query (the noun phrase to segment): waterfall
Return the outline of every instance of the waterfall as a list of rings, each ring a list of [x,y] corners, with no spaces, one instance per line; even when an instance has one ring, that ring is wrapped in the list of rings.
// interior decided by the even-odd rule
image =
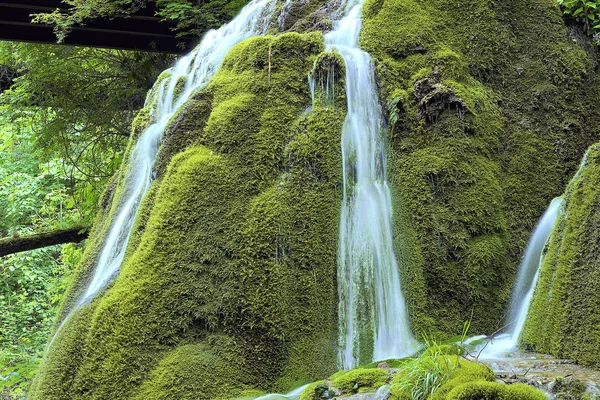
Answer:
[[[189,54],[182,58],[170,69],[168,78],[158,82],[159,87],[151,91],[146,101],[147,106],[154,104],[152,110],[153,124],[142,133],[132,151],[122,178],[122,187],[119,201],[115,203],[113,211],[114,219],[105,240],[92,279],[77,304],[78,306],[87,302],[112,280],[118,272],[123,261],[139,206],[152,181],[152,169],[159,150],[163,133],[171,118],[186,102],[195,91],[208,83],[218,69],[229,50],[236,44],[247,38],[265,34],[276,0],[253,0],[241,10],[236,18],[219,29],[207,32],[200,44]],[[157,98],[150,97],[156,92]]]
[[[336,51],[344,58],[346,69],[346,92],[348,108],[342,134],[343,182],[343,199],[341,211],[338,260],[339,324],[339,348],[338,361],[341,368],[348,369],[355,367],[358,363],[372,360],[360,360],[360,345],[372,336],[373,348],[373,360],[402,357],[412,354],[414,342],[409,327],[407,311],[401,290],[398,265],[394,254],[391,219],[391,195],[386,179],[386,158],[383,120],[375,82],[373,62],[369,54],[358,47],[363,0],[345,2],[345,16],[338,21],[334,30],[325,35],[325,43],[328,51]],[[361,331],[361,325],[370,324],[370,332]],[[311,90],[316,86],[313,80]]]
[[[509,320],[511,324],[509,331],[511,335],[511,344],[516,347],[523,328],[529,307],[543,260],[543,250],[558,218],[563,201],[562,196],[553,200],[546,211],[541,218],[532,235],[526,248],[524,256],[520,264],[517,282],[512,295],[509,311]]]
[[[507,331],[492,342],[487,345],[481,354],[482,358],[496,358],[517,348],[519,338],[523,329],[544,257],[543,251],[561,211],[564,200],[560,197],[553,200],[539,221],[528,243],[519,268],[515,287],[512,294],[509,310],[509,326]]]

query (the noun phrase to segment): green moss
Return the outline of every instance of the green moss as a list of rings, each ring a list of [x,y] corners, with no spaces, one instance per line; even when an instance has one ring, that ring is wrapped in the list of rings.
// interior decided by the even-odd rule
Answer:
[[[461,333],[463,321],[472,320],[470,333],[492,333],[502,318],[521,254],[532,229],[552,198],[557,196],[574,171],[584,149],[596,140],[600,122],[597,104],[600,100],[599,82],[590,57],[570,37],[553,0],[536,0],[497,4],[479,0],[435,0],[424,2],[409,0],[367,0],[364,7],[360,43],[375,59],[382,99],[388,104],[389,120],[388,176],[394,197],[394,226],[396,253],[400,262],[402,284],[414,332],[426,334],[453,335]]]
[[[312,102],[306,79],[323,47],[320,34],[288,34],[277,37],[252,38],[235,47],[211,83],[186,105],[186,110],[172,120],[163,148],[159,176],[142,205],[126,257],[117,280],[94,300],[93,306],[82,318],[82,325],[58,333],[57,341],[64,343],[67,334],[76,338],[81,358],[67,366],[67,352],[52,349],[35,384],[31,399],[73,399],[188,398],[232,398],[254,389],[266,392],[283,392],[336,371],[335,340],[337,336],[335,271],[341,183],[339,139],[346,108],[316,108],[305,115]],[[97,231],[91,240],[101,244],[104,231]]]
[[[203,398],[219,400],[230,399],[234,396],[243,395],[244,391],[248,391],[248,377],[242,373],[244,360],[229,352],[231,339],[223,336],[211,336],[205,343],[180,346],[165,356],[157,367],[153,370],[148,379],[142,386],[136,400],[162,400],[171,399],[175,400],[196,399],[201,392]]]
[[[557,377],[552,383],[550,391],[553,394],[559,399],[566,399],[583,400],[589,398],[589,394],[587,392],[588,387],[586,383],[576,379],[571,378]]]
[[[332,380],[332,386],[342,391],[342,393],[354,393],[368,391],[372,391],[382,386],[386,383],[388,375],[387,371],[383,369],[373,368],[367,369],[357,368],[344,373]]]
[[[300,396],[298,400],[317,400],[318,398],[316,395],[315,391],[317,387],[325,384],[325,381],[318,381],[308,385],[303,391]]]
[[[190,100],[183,106],[179,109],[171,119],[163,134],[161,146],[153,170],[157,178],[161,178],[166,172],[167,167],[173,156],[192,145],[203,135],[205,126],[208,119],[211,114],[212,100],[212,95],[210,91],[203,88],[191,96]]]
[[[600,351],[600,321],[597,310],[600,299],[596,285],[600,276],[599,250],[600,196],[597,189],[600,182],[600,145],[594,145],[588,151],[581,170],[568,185],[565,195],[564,211],[558,221],[550,238],[527,321],[521,339],[525,346],[562,357],[573,359],[582,364],[598,367]]]
[[[474,382],[461,385],[452,390],[447,397],[448,400],[526,400],[543,400],[548,398],[542,392],[532,387],[522,384],[507,385],[502,383],[490,382]]]
[[[452,372],[447,381],[431,396],[431,400],[438,400],[447,399],[451,392],[455,389],[469,383],[478,382],[495,382],[495,376],[492,370],[486,365],[473,362],[460,358],[454,358],[453,364],[455,367]]]

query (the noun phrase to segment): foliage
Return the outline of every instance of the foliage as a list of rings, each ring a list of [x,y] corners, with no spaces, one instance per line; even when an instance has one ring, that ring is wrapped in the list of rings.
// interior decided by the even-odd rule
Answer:
[[[157,0],[157,15],[163,18],[163,20],[175,22],[174,30],[180,35],[190,35],[201,36],[209,29],[218,27],[232,18],[243,6],[247,4],[249,0],[212,0],[199,2],[192,0]],[[103,18],[126,17],[134,13],[140,9],[146,7],[149,0],[65,0],[71,7],[67,13],[62,12],[58,9],[52,12],[35,14],[33,21],[54,26],[58,42],[62,42],[70,32],[73,26],[84,25],[89,20],[96,18]]]
[[[300,400],[319,400],[324,390],[341,393],[342,397],[359,392],[375,391],[388,382],[389,400],[446,400],[450,399],[459,400],[483,399],[492,400],[543,400],[546,396],[538,389],[522,384],[507,385],[495,382],[495,374],[489,366],[462,357],[456,354],[456,347],[440,344],[433,340],[426,340],[418,357],[388,361],[388,368],[393,364],[397,370],[390,374],[388,369],[359,367],[349,371],[339,371],[324,381],[315,382],[307,386],[300,396]]]
[[[72,226],[82,219],[82,215],[76,207],[72,182],[68,177],[77,176],[77,171],[66,170],[61,158],[47,158],[38,147],[36,134],[34,130],[34,112],[22,112],[16,117],[12,107],[0,107],[0,209],[2,213],[0,220],[0,237],[29,233],[33,230],[47,230]]]
[[[8,119],[14,126],[26,124],[36,133],[28,138],[36,148],[44,150],[39,157],[60,159],[60,166],[66,173],[66,182],[75,192],[73,198],[86,217],[94,214],[98,195],[118,167],[130,133],[131,122],[137,110],[143,107],[146,91],[151,86],[159,72],[170,61],[170,57],[131,52],[63,46],[0,42],[0,65],[8,65],[18,70],[20,76],[15,79],[10,89],[0,94],[0,103],[6,111],[3,118]]]
[[[199,2],[191,0],[157,0],[158,9],[157,14],[167,21],[174,21],[176,24],[174,28],[180,36],[202,36],[207,30],[216,28],[232,19],[236,15],[240,9],[248,3],[248,0],[212,0]]]
[[[457,358],[447,357],[447,346],[441,345],[434,340],[425,338],[424,349],[420,356],[402,366],[390,386],[390,391],[393,397],[397,399],[405,399],[424,400],[428,398],[448,380],[454,371],[457,365]]]
[[[0,258],[0,360],[0,392],[7,391],[14,396],[23,396],[39,362],[40,353],[45,346],[56,311],[68,284],[72,269],[78,263],[82,251],[79,246],[67,245],[62,248],[55,246],[12,255]],[[35,144],[35,134],[31,128],[31,120],[25,115],[19,118],[9,118],[10,107],[0,107],[0,237],[24,235],[73,225],[81,219],[81,214],[75,206],[72,187],[64,172],[62,160],[58,158],[45,159]]]
[[[600,0],[557,0],[558,3],[562,8],[565,15],[570,16],[583,23],[585,30],[588,35],[594,35],[597,44],[600,44]]]

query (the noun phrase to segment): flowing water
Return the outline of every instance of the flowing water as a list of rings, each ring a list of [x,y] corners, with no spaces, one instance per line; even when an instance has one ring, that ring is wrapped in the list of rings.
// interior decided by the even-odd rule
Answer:
[[[373,360],[402,357],[413,353],[414,340],[410,332],[407,312],[400,285],[398,266],[394,253],[391,220],[391,195],[386,179],[385,141],[382,115],[375,83],[374,66],[371,57],[358,46],[363,0],[345,2],[345,15],[336,25],[335,29],[324,36],[327,50],[337,52],[344,58],[346,69],[346,92],[348,109],[342,135],[342,148],[344,189],[341,213],[338,260],[339,324],[339,351],[338,360],[341,368],[348,369],[355,367],[358,363],[372,360],[360,360],[361,343],[373,342],[372,355]],[[311,90],[316,86],[313,80]]]
[[[286,394],[269,394],[254,398],[253,400],[298,400],[304,390],[308,385],[304,385],[293,390]]]
[[[117,209],[113,211],[114,219],[106,238],[92,278],[77,305],[87,302],[107,284],[117,274],[123,260],[136,215],[143,197],[151,185],[153,165],[159,149],[163,133],[171,118],[185,103],[196,90],[208,83],[219,67],[229,50],[236,44],[249,37],[266,33],[267,26],[275,5],[276,0],[254,0],[244,7],[236,18],[219,29],[209,31],[195,50],[181,59],[169,70],[170,74],[166,79],[159,81],[157,90],[150,91],[157,94],[157,98],[148,97],[147,105],[156,102],[152,110],[154,123],[142,133],[131,153],[123,179],[120,201],[116,203]]]
[[[500,358],[517,348],[519,338],[524,326],[539,274],[544,257],[543,251],[549,237],[560,214],[564,199],[560,197],[553,200],[548,208],[539,221],[529,241],[520,265],[515,287],[512,295],[509,309],[508,326],[507,331],[485,346],[481,354],[481,358]]]

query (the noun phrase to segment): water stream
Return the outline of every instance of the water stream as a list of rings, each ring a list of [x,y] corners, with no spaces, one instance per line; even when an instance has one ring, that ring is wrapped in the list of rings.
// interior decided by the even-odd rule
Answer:
[[[252,399],[253,400],[298,400],[308,385],[304,385],[293,390],[286,394],[268,394]]]
[[[343,181],[343,200],[341,212],[338,257],[339,325],[339,348],[338,361],[341,368],[350,369],[362,362],[373,361],[360,359],[360,344],[373,341],[372,360],[378,360],[403,357],[413,353],[414,340],[410,332],[407,312],[400,285],[399,270],[394,253],[391,220],[392,205],[390,192],[386,178],[385,140],[382,114],[375,82],[373,62],[369,54],[360,49],[358,43],[362,23],[361,18],[363,0],[345,2],[345,16],[337,22],[334,30],[324,36],[327,50],[337,52],[344,58],[346,69],[346,92],[348,108],[342,135]],[[314,90],[315,82],[310,86]]]
[[[507,331],[488,343],[481,353],[480,358],[484,359],[501,358],[517,348],[519,338],[523,329],[544,257],[543,251],[549,237],[560,214],[564,199],[560,197],[553,200],[539,221],[529,241],[520,265],[516,282],[512,295],[509,310]]]

